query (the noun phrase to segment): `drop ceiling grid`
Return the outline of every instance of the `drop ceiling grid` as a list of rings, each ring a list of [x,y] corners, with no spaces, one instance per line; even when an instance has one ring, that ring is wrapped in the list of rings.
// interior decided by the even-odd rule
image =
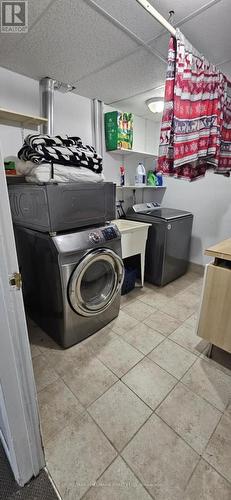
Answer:
[[[26,36],[16,35],[20,43],[15,44],[15,35],[1,35],[0,38],[3,42],[0,47],[0,64],[14,71],[35,78],[40,78],[47,75],[66,82],[76,82],[76,92],[88,97],[98,97],[107,102],[116,102],[122,99],[132,99],[138,93],[144,92],[164,83],[165,77],[165,65],[143,48],[130,37],[90,6],[90,0],[29,0],[29,22],[33,27]],[[230,0],[221,0],[211,7],[207,0],[195,0],[191,2],[183,0],[151,0],[150,3],[167,19],[169,10],[176,8],[175,22],[179,22],[205,5],[210,8],[184,24],[182,30],[189,39],[211,59],[203,49],[203,45],[216,56],[218,62],[229,58],[229,21],[231,4]],[[162,32],[162,27],[134,0],[93,0],[101,7],[135,33],[145,41],[155,38]],[[151,43],[154,48],[159,49],[166,58],[169,34],[167,33]],[[146,114],[144,99],[142,114]],[[142,97],[137,98],[140,107]],[[230,64],[226,63],[222,66],[228,68]]]
[[[161,33],[162,28],[160,24],[156,21],[140,6],[136,0],[94,0],[94,3],[106,11],[115,19],[124,25],[133,32],[145,42]]]
[[[194,1],[186,0],[150,0],[150,4],[161,14],[168,20],[169,15],[169,11],[174,10],[175,12],[173,22],[174,20],[174,24],[178,24],[181,20],[190,15],[194,14],[196,11],[210,3],[209,0],[192,0]]]
[[[193,45],[212,62],[218,64],[226,59],[231,59],[230,49],[231,45],[230,23],[231,23],[231,0],[222,0],[222,1],[209,8],[209,9],[190,21],[186,22],[183,26],[183,32]]]
[[[94,75],[94,78],[87,78],[76,84],[76,93],[92,98],[94,96],[107,102],[112,102],[121,99],[127,98],[131,95],[144,91],[148,88],[155,82],[156,86],[162,85],[165,78],[166,69],[166,65],[149,53],[144,48],[140,48],[136,53],[125,58],[121,61],[109,67]]]
[[[123,56],[138,47],[137,43],[90,7],[83,1],[65,0],[65,4],[60,0],[51,6],[47,13],[27,36],[23,40],[18,49],[14,49],[8,56],[8,66],[13,67],[16,71],[32,74],[38,78],[47,75],[65,81],[73,82],[99,67],[110,63],[115,59]],[[0,64],[3,58],[1,53]]]

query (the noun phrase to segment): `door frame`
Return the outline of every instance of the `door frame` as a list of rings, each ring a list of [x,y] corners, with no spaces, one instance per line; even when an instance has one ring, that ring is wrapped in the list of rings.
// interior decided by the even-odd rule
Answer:
[[[19,271],[17,257],[6,179],[4,169],[4,164],[0,146],[0,271],[0,314],[1,322],[0,373],[0,405],[4,434],[0,431],[0,438],[9,460],[15,479],[19,485],[23,486],[45,466],[45,461],[40,428],[37,394],[35,383],[26,321],[23,301],[22,290],[10,285],[9,279],[12,274]]]

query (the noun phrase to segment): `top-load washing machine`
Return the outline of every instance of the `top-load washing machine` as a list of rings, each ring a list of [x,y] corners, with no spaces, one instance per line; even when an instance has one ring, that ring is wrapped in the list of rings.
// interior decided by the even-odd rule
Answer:
[[[158,202],[151,202],[147,203],[137,204],[127,210],[127,218],[138,221],[150,223],[146,247],[145,270],[145,280],[159,286],[163,286],[181,276],[187,271],[189,259],[191,235],[193,220],[193,215],[189,212],[181,210],[162,207]]]
[[[120,304],[120,292],[124,276],[124,268],[121,256],[121,247],[120,234],[116,226],[111,223],[103,226],[58,234],[54,236],[19,226],[15,226],[15,232],[19,263],[23,279],[24,302],[31,318],[63,347],[68,347],[79,342],[102,328],[118,315]]]

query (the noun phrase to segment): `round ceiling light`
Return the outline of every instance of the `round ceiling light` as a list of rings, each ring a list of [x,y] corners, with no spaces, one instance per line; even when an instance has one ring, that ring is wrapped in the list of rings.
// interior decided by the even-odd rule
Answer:
[[[152,113],[159,113],[163,112],[164,106],[164,99],[161,97],[154,97],[147,100],[146,103],[149,109]]]

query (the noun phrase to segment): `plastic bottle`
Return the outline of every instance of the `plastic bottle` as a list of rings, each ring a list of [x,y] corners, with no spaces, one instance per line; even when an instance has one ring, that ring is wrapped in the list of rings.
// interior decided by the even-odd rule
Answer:
[[[156,186],[156,176],[153,170],[149,170],[147,176],[147,185],[150,186]]]
[[[140,187],[143,183],[143,174],[144,176],[143,168],[144,168],[141,162],[140,162],[137,167],[136,169],[135,182],[136,185],[140,185]]]
[[[125,168],[124,166],[120,166],[120,186],[124,186],[125,184]]]
[[[142,184],[145,185],[146,185],[146,178],[147,180],[146,170],[143,164],[144,163],[141,163],[142,171],[143,178],[142,179]]]
[[[163,186],[163,177],[162,172],[157,172],[156,174],[157,186]]]

